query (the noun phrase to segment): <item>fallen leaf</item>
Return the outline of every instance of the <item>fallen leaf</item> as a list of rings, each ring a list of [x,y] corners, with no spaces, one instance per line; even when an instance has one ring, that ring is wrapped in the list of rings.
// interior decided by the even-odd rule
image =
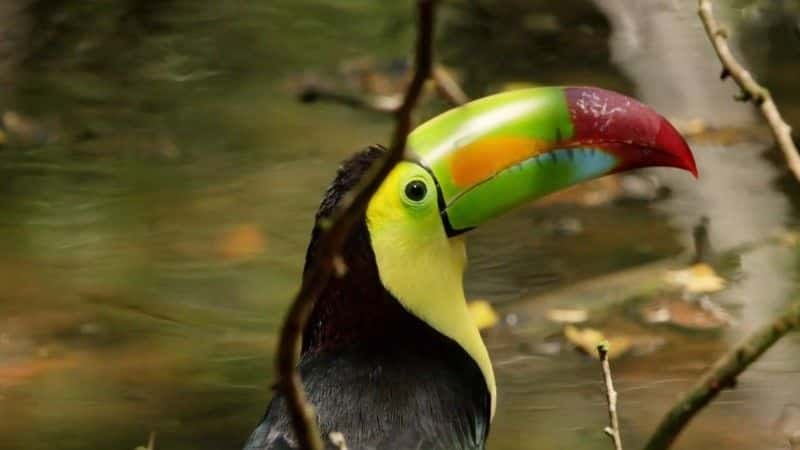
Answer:
[[[631,340],[627,337],[623,336],[607,337],[601,331],[591,328],[586,328],[580,329],[571,325],[567,325],[564,330],[564,335],[569,342],[585,353],[599,360],[599,355],[597,351],[597,346],[604,341],[608,341],[608,359],[614,359],[619,357],[626,353],[631,347]]]
[[[554,308],[547,310],[545,315],[548,320],[558,323],[572,324],[581,323],[587,321],[589,316],[587,309],[577,308]]]
[[[252,224],[243,224],[227,230],[223,235],[220,241],[219,250],[222,257],[228,260],[243,260],[250,259],[258,255],[264,251],[266,243],[264,235],[256,225]]]
[[[641,310],[641,314],[644,321],[654,324],[667,324],[690,330],[714,330],[735,322],[729,314],[717,306],[713,307],[706,306],[702,303],[690,302],[677,298],[660,297],[644,306]]]
[[[498,315],[488,301],[480,299],[471,301],[468,304],[468,308],[473,321],[480,331],[495,326],[499,319]]]
[[[77,361],[73,358],[69,357],[64,357],[60,358],[36,358],[23,360],[12,364],[0,366],[0,387],[6,387],[20,384],[28,381],[33,378],[54,370],[69,368],[77,365]]]
[[[672,271],[668,271],[665,277],[666,281],[681,288],[690,293],[710,293],[717,292],[725,288],[726,284],[726,280],[718,275],[711,266],[705,263],[698,263],[686,269]]]

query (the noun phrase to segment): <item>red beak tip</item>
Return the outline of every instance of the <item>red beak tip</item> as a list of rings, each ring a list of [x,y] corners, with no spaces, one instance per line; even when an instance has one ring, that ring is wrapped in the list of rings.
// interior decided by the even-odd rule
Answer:
[[[675,167],[683,169],[691,173],[697,179],[699,175],[694,157],[690,147],[678,130],[666,119],[660,115],[661,122],[656,137],[656,145],[668,153],[672,155],[675,160]]]
[[[699,174],[696,167],[694,166],[690,166],[686,165],[688,166],[675,166],[675,167],[686,171],[690,173],[694,179],[699,179]]]
[[[593,87],[566,87],[565,94],[575,132],[574,141],[616,143],[623,160],[624,170],[640,167],[667,166],[679,168],[690,172],[697,179],[698,173],[695,161],[690,148],[683,137],[671,123],[649,107],[634,99],[615,92]],[[648,148],[655,151],[648,157],[643,157],[640,150]]]

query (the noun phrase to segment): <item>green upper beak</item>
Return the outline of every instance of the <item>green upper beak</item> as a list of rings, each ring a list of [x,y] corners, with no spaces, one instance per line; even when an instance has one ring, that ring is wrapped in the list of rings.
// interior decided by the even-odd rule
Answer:
[[[440,209],[448,234],[454,235],[472,228],[523,203],[592,178],[640,167],[667,166],[682,168],[697,176],[697,169],[689,147],[681,136],[667,120],[636,100],[611,91],[588,87],[544,87],[507,92],[479,99],[440,115],[421,125],[408,136],[408,147],[417,154],[421,164],[429,169],[437,183]]]

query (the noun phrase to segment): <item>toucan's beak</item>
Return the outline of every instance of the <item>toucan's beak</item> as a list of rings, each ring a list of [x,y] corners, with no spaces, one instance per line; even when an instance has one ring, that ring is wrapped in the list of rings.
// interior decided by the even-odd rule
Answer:
[[[437,183],[440,207],[447,231],[451,236],[468,230],[523,203],[592,178],[636,168],[654,166],[667,166],[681,168],[697,176],[697,169],[690,149],[676,129],[664,118],[638,101],[614,92],[592,87],[546,87],[507,92],[480,99],[440,115],[421,125],[409,135],[408,144],[423,165],[431,171]]]

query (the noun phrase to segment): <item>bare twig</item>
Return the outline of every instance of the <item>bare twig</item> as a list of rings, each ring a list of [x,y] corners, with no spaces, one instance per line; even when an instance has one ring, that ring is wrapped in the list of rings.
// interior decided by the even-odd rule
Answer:
[[[621,439],[617,409],[617,393],[614,388],[613,383],[608,356],[608,342],[605,341],[596,347],[600,358],[607,399],[609,418],[609,426],[604,429],[605,433],[611,437],[615,450],[623,450]]]
[[[755,361],[777,341],[787,333],[800,327],[800,301],[795,301],[787,311],[772,322],[760,328],[741,343],[718,360],[714,365],[693,387],[665,416],[645,447],[645,450],[661,450],[669,448],[690,420],[704,407],[709,403],[724,389],[734,387],[738,376],[751,364]]]
[[[154,431],[150,431],[147,446],[139,446],[134,450],[155,450],[155,446],[156,432]]]
[[[436,66],[433,71],[433,78],[436,88],[438,94],[454,106],[459,106],[468,102],[469,98],[465,93],[455,78],[451,75],[449,71],[440,66]]]
[[[411,114],[417,102],[425,82],[431,75],[435,0],[418,0],[418,32],[415,56],[415,72],[406,92],[402,103],[395,113],[396,124],[389,149],[384,157],[370,169],[356,189],[342,200],[342,205],[322,230],[319,253],[302,281],[300,289],[290,307],[282,327],[276,361],[278,380],[277,386],[285,395],[293,426],[298,442],[298,448],[305,450],[321,450],[323,445],[314,409],[308,402],[299,374],[296,369],[301,338],[316,299],[335,271],[340,251],[352,227],[362,215],[370,198],[395,165],[404,157],[407,136],[412,126]]]
[[[699,0],[699,7],[698,12],[701,20],[716,52],[723,66],[721,78],[731,76],[742,90],[742,95],[736,98],[743,101],[750,100],[759,107],[787,161],[789,167],[796,179],[800,180],[800,155],[791,137],[791,128],[783,119],[768,90],[756,82],[752,76],[734,57],[727,43],[727,34],[713,16],[711,0]]]
[[[361,109],[374,112],[391,114],[396,112],[401,100],[399,95],[382,96],[378,97],[366,96],[360,96],[338,91],[334,89],[313,83],[308,83],[303,86],[298,94],[298,98],[301,102],[310,103],[321,101],[336,103],[357,109]]]

